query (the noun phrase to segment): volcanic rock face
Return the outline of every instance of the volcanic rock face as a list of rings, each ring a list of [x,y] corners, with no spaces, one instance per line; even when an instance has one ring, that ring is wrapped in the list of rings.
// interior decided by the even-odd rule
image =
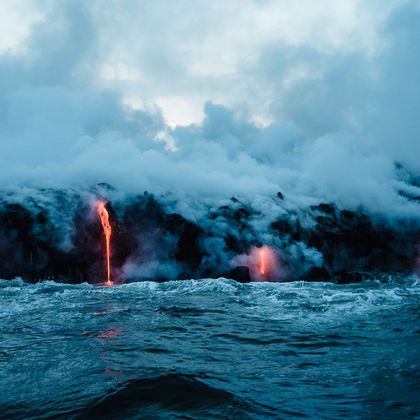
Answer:
[[[321,204],[317,206],[312,206],[307,213],[313,223],[309,226],[303,227],[299,220],[292,224],[289,220],[280,219],[271,224],[271,229],[276,232],[290,244],[295,241],[303,242],[309,247],[317,250],[323,255],[323,265],[319,267],[311,267],[304,275],[304,279],[316,281],[326,277],[328,272],[330,279],[342,283],[357,282],[361,281],[361,273],[369,272],[388,273],[393,273],[397,272],[408,273],[413,271],[417,253],[416,244],[420,237],[420,228],[408,222],[391,225],[384,221],[374,221],[365,213],[346,210],[338,210],[333,204]]]
[[[60,278],[67,275],[72,266],[70,255],[61,251],[58,246],[59,239],[55,228],[49,219],[46,211],[42,208],[35,214],[19,204],[3,203],[0,209],[0,256],[1,260],[0,273],[0,278],[12,278],[19,276],[33,280],[37,279]],[[67,276],[70,280],[73,276]]]
[[[335,281],[339,284],[362,281],[366,273],[409,273],[415,269],[420,228],[408,222],[391,225],[385,221],[375,220],[362,212],[338,209],[332,204],[321,204],[297,211],[284,210],[284,196],[273,198],[281,210],[282,217],[268,222],[262,227],[260,213],[233,197],[228,204],[211,209],[198,220],[193,221],[169,210],[151,194],[146,193],[133,197],[106,201],[112,227],[111,248],[112,279],[119,281],[185,279],[190,278],[223,276],[242,282],[252,281],[249,268],[236,263],[238,255],[245,255],[252,247],[271,246],[281,262],[282,274],[269,280]],[[0,278],[13,278],[19,276],[30,281],[49,279],[70,282],[103,282],[106,277],[104,258],[105,241],[100,221],[94,209],[95,200],[104,200],[107,189],[85,195],[72,192],[44,190],[23,200],[15,200],[6,196],[0,204]]]

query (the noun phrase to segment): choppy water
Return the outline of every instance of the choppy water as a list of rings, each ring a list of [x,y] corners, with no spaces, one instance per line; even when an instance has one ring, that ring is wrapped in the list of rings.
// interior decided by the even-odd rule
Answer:
[[[345,286],[322,283],[240,284],[224,279],[177,281],[161,284],[146,282],[110,287],[96,287],[89,285],[66,285],[49,282],[33,285],[26,284],[20,280],[0,281],[0,416],[6,418],[256,418],[274,417],[279,418],[420,418],[420,282],[415,277],[383,284],[376,282]]]

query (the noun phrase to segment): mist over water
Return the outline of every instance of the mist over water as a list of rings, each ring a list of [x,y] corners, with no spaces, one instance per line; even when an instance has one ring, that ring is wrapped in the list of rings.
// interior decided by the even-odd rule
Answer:
[[[85,284],[73,286],[48,282],[30,285],[18,280],[0,282],[0,363],[0,408],[5,418],[42,418],[53,416],[64,418],[164,418],[170,416],[186,418],[262,418],[274,416],[284,418],[308,417],[337,418],[415,418],[420,415],[418,395],[420,388],[418,349],[420,344],[419,281],[414,277],[344,286],[321,283],[256,283],[244,285],[225,279],[176,281],[160,284],[149,282],[128,284],[115,287],[96,287]]]

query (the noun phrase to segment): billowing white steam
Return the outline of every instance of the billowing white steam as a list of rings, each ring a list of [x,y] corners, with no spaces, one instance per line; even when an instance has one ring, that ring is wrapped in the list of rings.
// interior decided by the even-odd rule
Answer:
[[[363,33],[370,25],[357,25],[355,38],[350,36],[352,26],[346,21],[332,25],[340,49],[325,36],[315,37],[297,22],[304,34],[286,35],[270,21],[270,35],[257,41],[251,62],[229,64],[229,76],[223,66],[212,69],[200,47],[199,25],[194,30],[195,40],[176,37],[178,57],[171,57],[157,34],[165,33],[165,28],[148,26],[148,32],[136,38],[133,26],[128,25],[126,36],[116,30],[118,21],[123,29],[135,7],[128,2],[105,13],[100,3],[71,2],[67,4],[47,3],[45,21],[33,26],[21,50],[3,51],[0,57],[0,145],[0,187],[15,192],[23,186],[86,187],[105,181],[124,193],[142,193],[145,189],[166,198],[167,205],[195,220],[203,217],[203,208],[214,207],[235,195],[261,211],[261,232],[266,228],[265,218],[272,220],[281,213],[274,196],[280,190],[285,196],[284,207],[297,208],[322,201],[333,201],[340,206],[395,218],[420,218],[420,204],[406,198],[420,196],[420,140],[419,43],[412,42],[420,33],[420,13],[414,1],[374,12],[367,5],[351,6],[356,18],[364,10],[376,17],[373,33]],[[160,110],[152,101],[164,96],[196,97],[198,90],[209,93],[202,123],[175,127],[166,124]],[[149,90],[141,111],[128,106],[137,102],[126,93],[144,77],[157,89]],[[274,13],[277,9],[273,3],[248,2],[254,12]],[[161,2],[142,5],[142,12],[153,19],[153,11],[165,13]],[[132,72],[112,76],[105,64],[114,63],[113,69],[118,68],[119,59],[124,70],[130,63]],[[178,35],[183,32],[181,10],[169,25]],[[222,31],[229,27],[230,11],[221,9],[213,12],[223,17]],[[261,108],[273,123],[263,126],[249,121],[261,116]],[[241,94],[241,83],[267,93],[266,99],[253,95],[247,87]],[[211,22],[196,9],[197,22]],[[213,85],[225,96],[211,95]],[[233,107],[215,105],[220,98]],[[228,97],[240,94],[241,105]],[[357,47],[351,48],[348,39],[357,40]],[[100,18],[109,25],[109,32],[101,23]],[[204,47],[210,51],[207,35]],[[204,34],[215,32],[203,27]],[[203,67],[197,66],[201,54]],[[259,14],[258,22],[267,24]]]

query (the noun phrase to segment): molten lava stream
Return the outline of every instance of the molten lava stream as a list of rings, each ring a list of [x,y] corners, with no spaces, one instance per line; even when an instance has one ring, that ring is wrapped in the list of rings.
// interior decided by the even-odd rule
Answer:
[[[100,217],[106,240],[106,250],[107,272],[107,280],[106,285],[112,285],[110,278],[110,247],[111,227],[109,221],[109,216],[107,211],[105,207],[105,203],[101,202],[98,205],[98,210]]]
[[[265,275],[266,271],[265,262],[265,252],[264,248],[260,248],[260,268],[259,270],[261,275]]]

